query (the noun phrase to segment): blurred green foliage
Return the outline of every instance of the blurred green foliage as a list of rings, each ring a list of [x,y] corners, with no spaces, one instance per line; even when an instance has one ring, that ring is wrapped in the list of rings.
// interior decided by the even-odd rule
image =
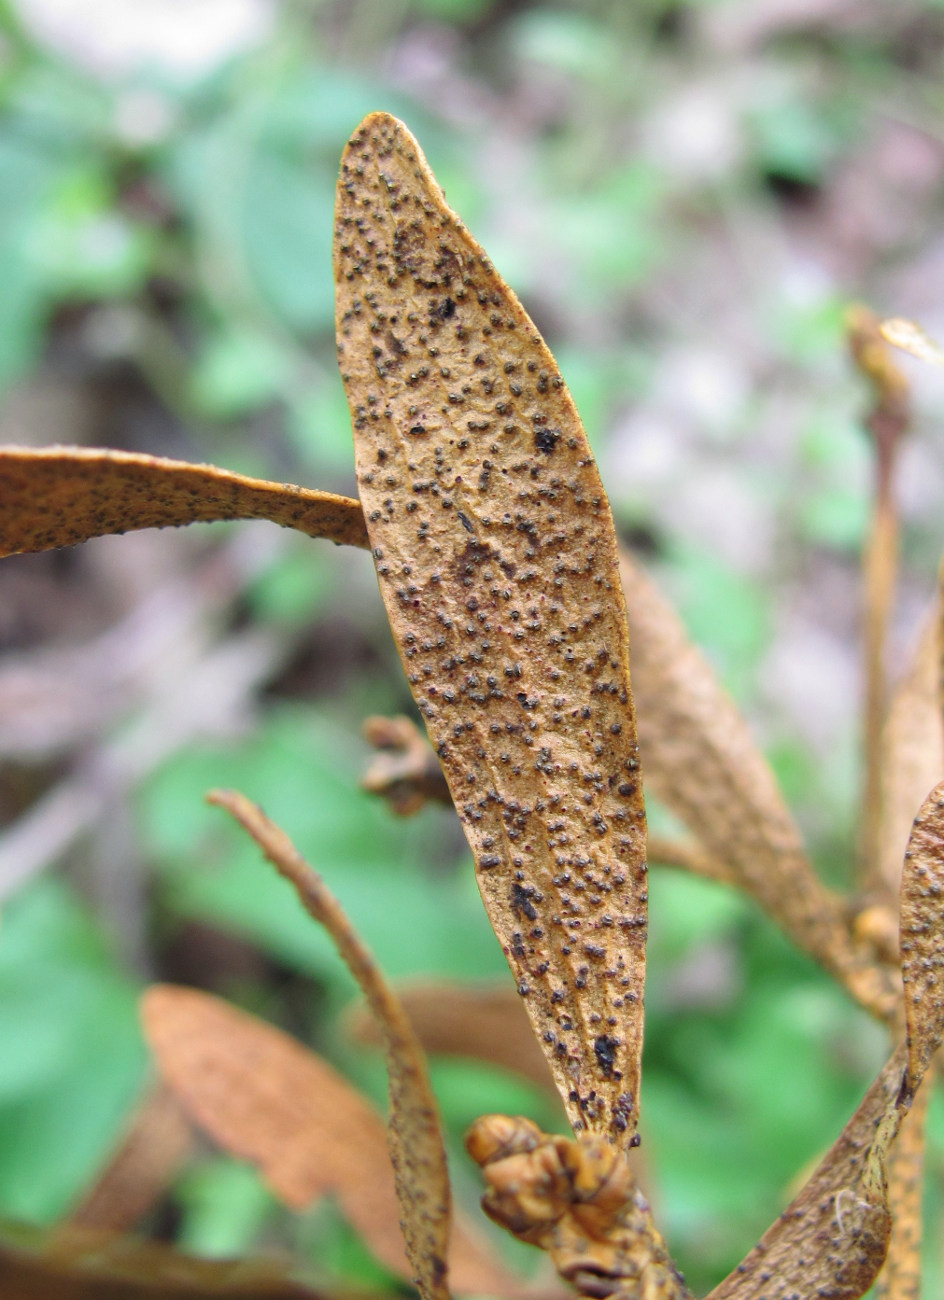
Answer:
[[[501,3],[497,0],[405,0],[401,3],[282,3],[266,36],[195,77],[155,64],[100,76],[39,41],[13,5],[0,6],[0,396],[67,374],[91,383],[116,371],[132,376],[147,416],[110,424],[108,442],[351,491],[350,423],[334,360],[331,260],[333,187],[341,148],[362,114],[381,107],[408,119],[454,204],[484,242],[551,340],[603,463],[617,515],[659,559],[691,629],[740,699],[757,700],[775,627],[776,582],[796,548],[822,548],[852,582],[867,515],[868,451],[855,422],[861,399],[841,366],[841,314],[851,286],[796,270],[768,281],[767,249],[789,242],[786,213],[828,185],[873,129],[863,103],[910,94],[914,116],[940,100],[921,58],[925,6],[907,6],[918,35],[879,19],[849,32],[788,30],[734,53],[698,28],[725,4]],[[266,976],[231,978],[225,992],[303,1034],[383,1105],[381,1062],[350,1047],[337,1024],[353,988],[331,949],[249,843],[200,799],[208,787],[233,784],[261,801],[329,880],[390,976],[504,977],[504,961],[482,910],[454,818],[439,810],[402,824],[357,789],[365,748],[355,737],[365,711],[407,706],[394,655],[383,641],[384,682],[366,668],[345,698],[272,699],[242,741],[200,746],[165,763],[135,800],[142,855],[152,872],[154,950],[213,926],[261,953]],[[883,1056],[881,1035],[744,901],[713,885],[653,872],[644,1113],[658,1217],[696,1290],[731,1268],[776,1213],[798,1169],[832,1141]],[[3,910],[0,937],[0,1214],[48,1223],[74,1204],[115,1142],[147,1072],[134,1012],[136,988],[77,886],[46,876],[23,887]],[[190,1169],[175,1192],[181,1244],[210,1254],[247,1250],[279,1233],[351,1283],[370,1283],[381,1275],[329,1205],[288,1227],[251,1171],[217,1158]],[[353,612],[332,556],[294,544],[246,593],[244,617],[287,629],[313,622],[316,639],[339,611],[369,637],[384,638],[379,612]],[[837,737],[827,773],[793,732],[776,737],[776,766],[795,805],[826,811],[842,828],[813,846],[834,879],[848,878],[854,791],[853,733]],[[750,492],[776,524],[768,555],[734,555],[713,544],[714,515],[701,524],[675,505],[686,483],[743,455]],[[550,1127],[560,1120],[536,1090],[483,1067],[433,1063],[462,1196],[474,1199],[475,1181],[458,1153],[462,1128],[480,1111],[523,1109]],[[698,408],[684,407],[659,356],[722,338],[736,372]],[[695,82],[717,97],[720,135],[701,155],[686,153],[696,132],[664,120]],[[941,538],[925,517],[906,536],[906,549],[930,554]],[[941,1170],[944,1118],[937,1100],[930,1163]],[[645,462],[634,405],[656,430]],[[929,1225],[941,1223],[940,1180],[930,1182]],[[58,429],[35,429],[36,441],[58,441]],[[673,425],[679,441],[666,447],[658,434]]]

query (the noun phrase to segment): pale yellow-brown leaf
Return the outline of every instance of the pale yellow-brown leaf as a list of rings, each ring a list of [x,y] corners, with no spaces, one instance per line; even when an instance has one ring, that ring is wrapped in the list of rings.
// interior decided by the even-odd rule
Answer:
[[[944,351],[935,341],[931,339],[922,327],[915,322],[902,318],[891,318],[882,322],[880,327],[881,333],[885,340],[900,349],[920,359],[939,366],[944,365]]]
[[[290,1208],[301,1210],[330,1193],[378,1259],[400,1276],[409,1280],[414,1273],[405,1255],[400,1225],[401,1212],[387,1148],[385,1123],[365,1098],[321,1058],[278,1029],[202,991],[158,984],[147,991],[141,1003],[145,1033],[165,1082],[194,1121],[228,1152],[254,1162],[272,1191]],[[460,1291],[501,1294],[510,1280],[483,1253],[461,1227],[453,1240],[454,1279]]]
[[[746,724],[701,652],[691,642],[680,619],[636,563],[624,552],[621,556],[621,572],[628,613],[641,754],[650,790],[690,828],[704,852],[727,870],[730,880],[751,895],[796,943],[834,974],[864,1005],[886,1017],[892,1014],[897,999],[888,979],[874,968],[870,948],[853,942],[842,900],[823,885],[809,862],[798,827],[783,800],[772,771],[751,737]]]
[[[520,999],[513,988],[506,985],[466,985],[444,981],[418,981],[397,985],[397,992],[426,1053],[466,1057],[487,1062],[519,1074],[541,1087],[555,1089],[545,1058],[534,1038]],[[362,1005],[353,1009],[348,1022],[349,1031],[356,1042],[376,1044],[380,1039],[376,1022]]]
[[[41,448],[0,447],[0,556],[72,545],[98,536],[151,527],[178,526],[195,522],[260,518],[344,545],[366,546],[361,505],[352,499],[289,485],[254,479],[214,467],[119,451],[68,447]]]
[[[207,800],[226,809],[251,835],[277,870],[293,885],[305,909],[329,933],[347,967],[359,985],[383,1032],[391,1103],[388,1138],[407,1254],[413,1269],[413,1279],[424,1300],[449,1300],[447,1255],[451,1221],[451,1191],[441,1129],[424,1054],[403,1007],[338,902],[316,871],[302,858],[288,836],[265,816],[261,809],[236,791],[213,791]]]
[[[647,899],[644,811],[629,682],[627,639],[612,517],[585,434],[553,358],[520,304],[451,209],[405,126],[383,113],[363,121],[345,151],[338,190],[335,249],[339,362],[353,416],[358,482],[383,597],[409,682],[441,762],[474,855],[480,889],[572,1122],[626,1145],[634,1135],[638,1110]]]

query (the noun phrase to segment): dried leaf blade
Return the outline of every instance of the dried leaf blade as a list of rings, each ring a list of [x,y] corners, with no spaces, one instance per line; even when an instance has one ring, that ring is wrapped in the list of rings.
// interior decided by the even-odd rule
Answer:
[[[912,1094],[917,1090],[932,1056],[940,1045],[944,1034],[944,782],[940,782],[925,800],[913,824],[903,867],[900,900],[900,948],[909,1054],[908,1063],[908,1087]]]
[[[251,478],[215,467],[111,450],[62,447],[40,448],[0,447],[0,556],[70,546],[98,536],[151,527],[165,527],[222,520],[260,518],[341,544],[366,547],[362,512],[358,501],[328,493]]]
[[[646,931],[645,821],[628,671],[628,647],[612,516],[582,427],[553,358],[522,308],[445,200],[414,138],[396,118],[374,113],[360,125],[343,156],[336,215],[335,265],[339,360],[353,417],[358,481],[382,593],[404,666],[475,856],[479,887],[573,1125],[629,1143],[637,1125]]]

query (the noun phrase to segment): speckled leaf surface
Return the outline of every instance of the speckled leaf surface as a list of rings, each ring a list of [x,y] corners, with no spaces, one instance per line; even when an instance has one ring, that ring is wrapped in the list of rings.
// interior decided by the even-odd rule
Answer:
[[[944,1034],[944,785],[943,781],[928,796],[915,819],[905,856],[900,898],[900,944],[909,1050],[908,1084],[912,1092],[917,1089],[933,1054],[940,1045]]]
[[[844,901],[821,883],[809,861],[799,828],[785,804],[769,765],[754,741],[745,722],[702,653],[692,643],[680,619],[634,560],[623,552],[619,563],[628,612],[641,753],[650,789],[688,826],[711,856],[728,865],[730,881],[752,896],[797,944],[830,971],[866,1006],[886,1017],[893,1011],[897,996],[889,980],[875,966],[871,950],[854,942],[846,918]]]
[[[375,113],[362,122],[343,155],[336,214],[335,261],[339,362],[353,416],[358,482],[382,593],[412,691],[441,761],[473,852],[480,889],[573,1124],[627,1143],[634,1134],[638,1104],[646,925],[645,823],[628,673],[626,629],[612,517],[582,426],[553,358],[526,313],[446,202],[413,137],[395,118]]]
[[[877,1300],[921,1300],[921,1263],[923,1182],[927,1111],[931,1088],[921,1088],[916,1096],[911,1109],[905,1118],[887,1162],[888,1199],[893,1225],[887,1257],[878,1279],[876,1294]]]
[[[310,535],[357,546],[367,544],[359,502],[332,494],[251,478],[214,467],[119,451],[69,447],[33,448],[0,447],[0,556],[73,545],[97,536],[145,528],[234,519],[263,518]]]

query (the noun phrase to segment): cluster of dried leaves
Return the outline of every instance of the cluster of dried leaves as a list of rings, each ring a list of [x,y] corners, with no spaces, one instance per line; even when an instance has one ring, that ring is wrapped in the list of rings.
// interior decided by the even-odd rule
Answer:
[[[381,1261],[432,1300],[462,1291],[510,1296],[526,1292],[451,1209],[449,1177],[423,1048],[486,1055],[556,1087],[576,1136],[549,1137],[526,1120],[486,1116],[467,1140],[486,1177],[485,1212],[517,1236],[545,1250],[562,1278],[587,1297],[688,1297],[627,1157],[638,1138],[649,857],[740,887],[901,1041],[853,1117],[790,1206],[712,1297],[860,1297],[880,1272],[886,1300],[917,1298],[925,1075],[944,1032],[944,807],[940,615],[932,619],[913,668],[889,704],[884,688],[884,627],[894,579],[893,460],[907,421],[907,390],[870,315],[859,311],[849,323],[853,355],[873,386],[877,477],[875,522],[866,565],[869,610],[866,810],[861,850],[867,899],[858,907],[820,882],[770,770],[708,664],[636,563],[618,550],[612,517],[582,426],[551,354],[517,300],[447,204],[416,143],[399,121],[376,113],[359,126],[341,161],[335,244],[338,352],[353,418],[360,501],[254,480],[217,469],[113,452],[62,448],[0,451],[0,553],[40,550],[132,528],[255,516],[372,552],[391,625],[431,746],[404,719],[370,724],[383,756],[367,783],[407,814],[432,797],[453,802],[472,848],[481,894],[514,976],[517,995],[417,987],[398,995],[386,982],[323,883],[261,811],[235,792],[211,795],[245,827],[330,935],[364,991],[374,1030],[362,1018],[354,1032],[384,1042],[391,1081],[390,1167],[378,1156],[384,1125],[371,1106],[323,1061],[271,1027],[195,990],[156,986],[144,997],[143,1019],[165,1089],[145,1103],[122,1149],[69,1228],[39,1247],[7,1241],[0,1273],[19,1295],[312,1294],[286,1278],[245,1276],[227,1266],[187,1269],[177,1257],[100,1245],[95,1228],[125,1226],[189,1153],[192,1124],[258,1165],[274,1193],[295,1208],[332,1193]],[[641,766],[650,788],[691,830],[691,839],[647,842]],[[523,1005],[535,1035],[526,1047],[517,1031]],[[921,339],[898,322],[896,341]]]

